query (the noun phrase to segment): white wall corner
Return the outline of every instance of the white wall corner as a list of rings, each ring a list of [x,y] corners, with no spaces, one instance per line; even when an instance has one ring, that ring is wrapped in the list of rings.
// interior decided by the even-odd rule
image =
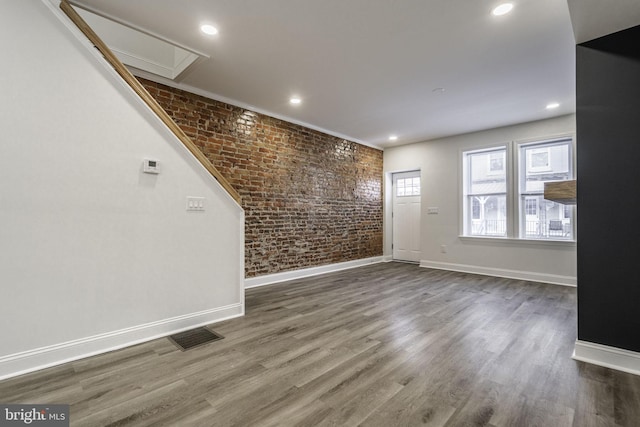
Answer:
[[[379,256],[350,261],[320,266],[266,275],[245,279],[245,288],[250,288],[268,285],[307,277],[349,269],[382,262],[384,261],[384,256]]]
[[[559,285],[577,287],[577,278],[572,276],[565,276],[536,272],[496,268],[473,265],[459,264],[425,260],[421,260],[420,267],[469,273],[483,275],[500,277]]]
[[[640,375],[640,353],[586,341],[576,340],[572,359],[608,368],[636,375]]]
[[[0,117],[7,129],[6,138],[21,144],[0,144],[0,169],[6,179],[0,181],[0,195],[10,203],[0,203],[0,222],[4,227],[0,244],[0,280],[10,289],[12,300],[0,299],[0,322],[16,326],[1,329],[0,380],[146,341],[187,329],[243,315],[244,311],[244,213],[241,207],[110,66],[59,8],[59,0],[45,0],[30,2],[10,2],[0,21],[8,33],[17,33],[27,19],[35,30],[33,37],[0,40],[0,46],[13,46],[5,53],[14,65],[0,84],[0,90],[13,100]],[[186,212],[185,201],[190,194],[206,198],[209,209],[195,214]],[[142,163],[145,157],[158,158],[164,165],[160,176],[143,174]],[[43,73],[39,63],[50,56],[59,59],[55,66]],[[25,111],[44,120],[41,126],[30,126]],[[46,321],[48,328],[33,327]],[[95,203],[85,203],[100,193]]]

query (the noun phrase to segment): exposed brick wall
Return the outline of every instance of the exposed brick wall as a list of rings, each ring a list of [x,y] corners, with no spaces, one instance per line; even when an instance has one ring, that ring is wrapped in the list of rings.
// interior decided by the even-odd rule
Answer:
[[[242,196],[242,204],[245,211],[245,276],[249,277],[382,255],[382,155],[381,151],[244,109],[141,79],[143,85]]]

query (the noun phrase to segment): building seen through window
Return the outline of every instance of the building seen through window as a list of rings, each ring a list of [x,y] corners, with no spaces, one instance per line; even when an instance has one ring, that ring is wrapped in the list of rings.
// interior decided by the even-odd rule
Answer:
[[[573,240],[573,227],[574,207],[562,205],[544,199],[543,195],[545,182],[559,181],[573,179],[572,141],[570,137],[556,140],[522,144],[514,144],[517,149],[510,151],[506,145],[480,150],[467,151],[463,153],[463,236],[510,237],[532,239]],[[514,153],[511,168],[509,152]]]

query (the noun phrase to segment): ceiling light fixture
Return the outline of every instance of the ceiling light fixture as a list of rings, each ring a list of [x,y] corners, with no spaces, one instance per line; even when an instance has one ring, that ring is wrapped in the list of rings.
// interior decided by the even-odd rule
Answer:
[[[301,98],[297,97],[291,97],[289,101],[290,103],[295,105],[300,104],[301,104]]]
[[[560,104],[556,102],[553,102],[546,105],[546,109],[548,109],[548,110],[557,108],[561,105]]]
[[[513,4],[511,3],[504,3],[500,5],[493,9],[492,14],[495,16],[499,16],[504,15],[510,12],[513,8]]]
[[[218,33],[218,32],[217,28],[213,26],[208,24],[205,24],[200,27],[200,30],[204,33],[208,35],[214,35]]]
[[[390,137],[389,135],[389,141],[395,141],[399,138],[395,135],[391,135]]]

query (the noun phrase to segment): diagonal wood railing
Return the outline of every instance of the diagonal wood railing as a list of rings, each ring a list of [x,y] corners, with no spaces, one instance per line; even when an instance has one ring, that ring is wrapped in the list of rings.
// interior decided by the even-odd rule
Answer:
[[[149,93],[108,47],[73,8],[68,0],[61,0],[60,7],[71,20],[85,35],[89,39],[116,71],[152,110],[207,170],[222,186],[237,203],[241,205],[241,198],[239,194],[184,132]]]

